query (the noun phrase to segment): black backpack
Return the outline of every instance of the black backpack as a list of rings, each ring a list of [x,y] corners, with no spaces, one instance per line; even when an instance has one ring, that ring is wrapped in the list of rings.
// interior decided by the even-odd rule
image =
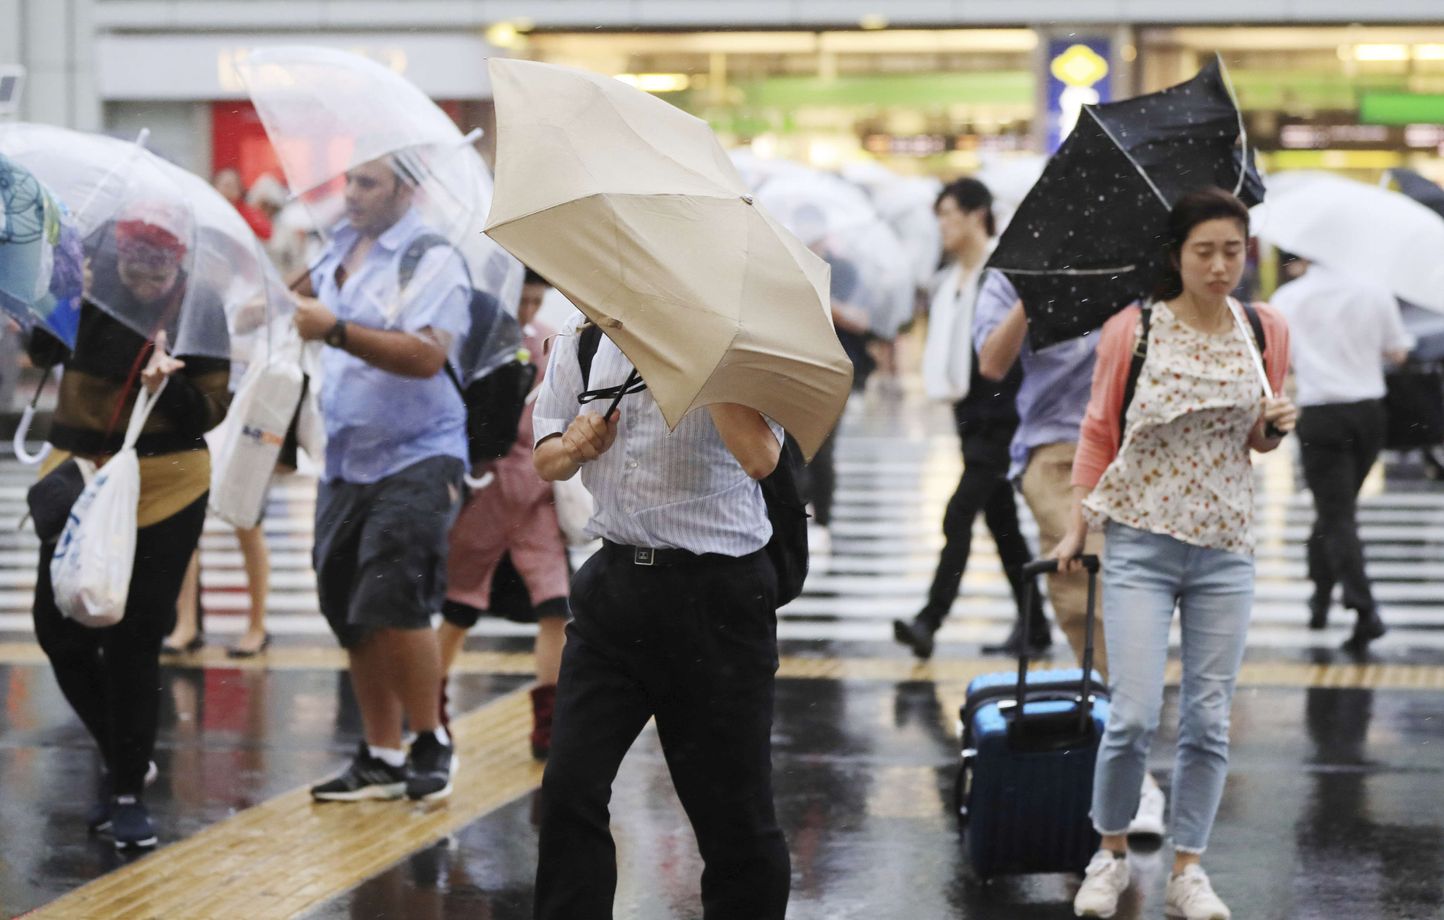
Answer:
[[[773,533],[764,550],[776,571],[778,588],[777,605],[781,607],[796,599],[802,592],[809,566],[806,508],[798,484],[802,467],[800,451],[790,436],[784,438],[777,464],[773,472],[759,482]],[[602,334],[599,326],[588,322],[578,334],[578,360],[585,388],[589,385],[590,371]]]
[[[538,372],[535,364],[512,359],[465,385],[449,359],[444,369],[466,405],[468,453],[471,464],[491,462],[505,456],[515,442],[526,399],[534,384]],[[464,354],[469,343],[480,343],[498,323],[516,326],[516,321],[502,310],[496,299],[488,293],[472,288],[469,307],[472,325],[471,332],[461,346]],[[450,245],[444,237],[436,234],[423,234],[412,241],[402,255],[398,269],[399,288],[403,290],[411,280],[422,257],[433,247]],[[518,328],[505,331],[513,335],[520,345],[521,333]]]
[[[1145,304],[1141,306],[1137,336],[1128,372],[1120,414],[1119,442],[1121,447],[1127,424],[1126,415],[1134,397],[1136,386],[1147,356],[1152,314],[1152,305]],[[1266,353],[1266,334],[1260,317],[1256,308],[1251,304],[1244,304],[1243,308],[1256,342],[1260,358]]]

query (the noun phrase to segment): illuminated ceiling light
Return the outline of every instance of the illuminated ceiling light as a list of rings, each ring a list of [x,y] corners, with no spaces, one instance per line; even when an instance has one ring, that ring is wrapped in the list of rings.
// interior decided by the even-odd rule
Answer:
[[[522,33],[528,33],[534,30],[535,26],[534,20],[526,17],[520,17],[513,20],[513,25],[517,32]]]
[[[665,93],[682,91],[688,89],[691,85],[691,76],[681,73],[624,73],[615,75],[615,79],[649,93]]]
[[[859,21],[859,27],[864,30],[872,31],[883,30],[887,28],[889,24],[888,20],[885,16],[875,13],[870,13],[861,17]]]
[[[1415,60],[1426,61],[1444,61],[1444,44],[1418,44],[1413,47],[1413,56]]]
[[[509,49],[516,47],[521,39],[521,31],[514,22],[502,21],[493,24],[486,29],[484,35],[487,42],[495,48]]]
[[[1355,60],[1363,62],[1403,62],[1409,59],[1409,47],[1401,44],[1367,43],[1355,45],[1352,50],[1352,54]]]

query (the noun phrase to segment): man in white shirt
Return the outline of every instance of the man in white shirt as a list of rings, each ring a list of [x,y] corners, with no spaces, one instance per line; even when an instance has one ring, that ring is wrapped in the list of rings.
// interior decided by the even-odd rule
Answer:
[[[1356,611],[1356,626],[1345,648],[1359,654],[1386,631],[1372,594],[1356,520],[1358,491],[1382,449],[1386,426],[1382,400],[1385,394],[1384,363],[1402,363],[1414,341],[1404,328],[1396,299],[1385,289],[1317,263],[1304,263],[1304,274],[1277,290],[1272,302],[1288,321],[1300,416],[1298,428],[1305,479],[1313,496],[1317,516],[1308,543],[1308,570],[1315,589],[1310,600],[1310,628],[1325,628],[1336,582],[1343,584],[1343,605]]]
[[[605,542],[573,578],[569,624],[555,703],[551,750],[542,785],[535,915],[540,920],[599,920],[611,918],[617,880],[615,849],[608,825],[611,785],[624,755],[652,717],[678,796],[694,828],[705,867],[700,882],[706,920],[782,920],[790,891],[790,860],[773,807],[770,739],[777,654],[776,636],[777,576],[765,548],[773,532],[759,483],[778,464],[783,431],[752,409],[726,403],[691,412],[670,432],[650,392],[630,392],[605,420],[606,399],[581,406],[580,393],[618,387],[630,378],[631,365],[611,341],[602,336],[585,379],[578,356],[580,315],[557,337],[534,413],[534,466],[545,481],[568,479],[580,472],[597,505],[587,531]]]

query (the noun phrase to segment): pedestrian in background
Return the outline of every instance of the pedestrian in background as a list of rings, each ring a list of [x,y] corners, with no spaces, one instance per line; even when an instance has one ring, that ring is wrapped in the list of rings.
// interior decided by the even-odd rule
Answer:
[[[1016,399],[1023,372],[1017,360],[1001,381],[986,380],[979,372],[972,338],[974,309],[992,239],[996,233],[991,194],[984,184],[968,177],[947,185],[937,197],[935,207],[944,247],[952,261],[932,299],[923,364],[924,382],[929,398],[951,401],[964,461],[962,477],[946,508],[943,521],[944,543],[925,606],[912,621],[894,620],[894,637],[921,658],[931,657],[935,635],[956,599],[969,560],[974,520],[982,512],[994,540],[1019,613],[1011,632],[1002,645],[987,650],[1013,655],[1037,653],[1051,645],[1050,628],[1036,591],[1029,607],[1021,570],[1032,555],[1021,533],[1012,489],[1007,480],[1010,444],[1018,425]],[[1023,647],[1021,634],[1025,615],[1030,617],[1028,648]]]
[[[1386,432],[1384,364],[1402,364],[1415,341],[1404,327],[1398,303],[1389,291],[1316,263],[1298,260],[1303,273],[1277,290],[1272,303],[1287,318],[1300,415],[1298,427],[1304,477],[1312,495],[1316,516],[1307,544],[1308,575],[1314,586],[1309,603],[1310,629],[1325,628],[1336,584],[1342,584],[1344,606],[1356,612],[1355,627],[1344,648],[1360,654],[1386,632],[1365,567],[1365,556],[1357,525],[1357,495],[1382,449]]]
[[[1165,912],[1189,920],[1229,920],[1229,912],[1200,866],[1227,777],[1230,703],[1244,653],[1254,594],[1254,482],[1250,451],[1274,451],[1297,420],[1297,408],[1285,397],[1263,398],[1259,358],[1277,394],[1288,367],[1289,329],[1280,315],[1265,305],[1255,306],[1267,344],[1261,356],[1244,308],[1229,296],[1243,274],[1249,215],[1245,205],[1228,192],[1213,189],[1184,195],[1169,217],[1170,270],[1147,314],[1133,306],[1108,321],[1098,338],[1096,371],[1072,476],[1073,498],[1067,531],[1050,555],[1077,571],[1090,523],[1106,530],[1102,568],[1104,618],[1111,666],[1109,719],[1097,759],[1091,815],[1102,841],[1074,901],[1077,916],[1111,917],[1130,880],[1126,838],[1139,807],[1148,751],[1160,719],[1175,606],[1180,612],[1183,670],[1171,824],[1175,854],[1165,896]],[[1131,403],[1124,405],[1133,356],[1146,352]]]
[[[550,749],[552,718],[569,609],[567,600],[570,575],[567,550],[555,509],[552,484],[540,478],[532,463],[534,402],[524,407],[511,452],[485,467],[492,480],[469,496],[450,532],[446,599],[439,634],[443,673],[442,706],[446,707],[446,678],[470,631],[484,612],[536,621],[538,629],[534,646],[536,683],[530,692],[533,706],[532,754],[544,760]],[[555,331],[534,321],[550,284],[528,269],[516,318],[523,328],[525,349],[540,359]],[[511,602],[522,609],[493,610],[499,573],[504,559],[510,561],[508,575],[520,579],[522,598]]]

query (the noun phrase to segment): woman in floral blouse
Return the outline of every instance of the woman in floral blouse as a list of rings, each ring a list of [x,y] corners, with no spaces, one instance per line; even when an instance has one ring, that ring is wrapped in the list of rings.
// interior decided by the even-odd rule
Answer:
[[[1070,569],[1090,526],[1105,530],[1103,614],[1111,671],[1111,712],[1095,770],[1092,818],[1103,840],[1074,903],[1078,916],[1109,917],[1129,884],[1126,831],[1136,809],[1149,746],[1159,722],[1173,610],[1180,609],[1183,669],[1178,756],[1172,787],[1175,859],[1166,894],[1166,913],[1191,920],[1228,920],[1229,910],[1214,892],[1200,865],[1227,775],[1229,710],[1246,638],[1254,591],[1253,482],[1250,451],[1272,451],[1294,424],[1298,411],[1277,393],[1287,369],[1288,329],[1279,314],[1263,304],[1254,306],[1264,334],[1262,355],[1245,308],[1229,296],[1243,275],[1249,211],[1236,197],[1219,189],[1186,195],[1171,211],[1168,239],[1171,269],[1143,325],[1140,307],[1131,307],[1110,320],[1101,333],[1091,397],[1075,462],[1073,524],[1052,555]],[[1140,327],[1147,330],[1146,356],[1127,407],[1124,396]]]

